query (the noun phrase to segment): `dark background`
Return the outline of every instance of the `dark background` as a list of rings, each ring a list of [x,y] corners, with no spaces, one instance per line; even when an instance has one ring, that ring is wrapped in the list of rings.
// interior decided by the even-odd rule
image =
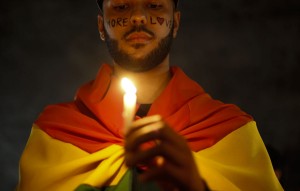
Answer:
[[[242,109],[253,115],[258,125],[262,137],[266,144],[270,144],[284,156],[286,164],[284,170],[284,184],[287,190],[299,190],[300,170],[299,159],[300,133],[299,117],[300,111],[300,89],[298,77],[300,70],[300,0],[211,0],[207,1],[189,0],[181,0],[182,20],[180,31],[172,49],[171,63],[182,67],[184,71],[202,85],[214,98],[239,105]],[[97,28],[97,8],[95,0],[88,1],[78,0],[34,0],[20,1],[1,1],[0,15],[1,39],[1,87],[1,118],[0,125],[1,129],[0,190],[13,190],[18,181],[18,161],[26,143],[33,122],[45,105],[52,103],[63,102],[71,100],[78,86],[94,77],[101,63],[111,61],[104,44],[99,39]]]

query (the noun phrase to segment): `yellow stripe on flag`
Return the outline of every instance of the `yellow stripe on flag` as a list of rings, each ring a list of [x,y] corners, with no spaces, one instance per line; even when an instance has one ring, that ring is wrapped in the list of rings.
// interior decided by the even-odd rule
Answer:
[[[264,191],[269,190],[276,191],[283,190],[279,182],[276,177],[272,167],[271,162],[263,142],[257,130],[256,124],[253,120],[225,137],[213,146],[204,150],[194,153],[194,156],[202,176],[206,181],[211,190],[227,190],[234,191],[238,190],[249,191]]]
[[[125,173],[127,169],[124,164],[123,147],[117,145],[113,145],[92,154],[86,152],[71,144],[54,139],[47,134],[34,124],[31,134],[21,159],[20,164],[20,181],[17,190],[22,191],[34,190],[53,191],[59,191],[74,190],[79,185],[85,183],[93,186],[114,185],[118,183],[118,182]]]

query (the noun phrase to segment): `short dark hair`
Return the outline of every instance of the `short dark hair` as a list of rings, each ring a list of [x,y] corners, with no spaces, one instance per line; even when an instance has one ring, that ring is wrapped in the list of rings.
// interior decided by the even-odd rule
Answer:
[[[99,7],[102,12],[103,4],[103,0],[97,0],[98,7]],[[178,4],[178,0],[172,0],[174,1],[175,9],[176,9]]]

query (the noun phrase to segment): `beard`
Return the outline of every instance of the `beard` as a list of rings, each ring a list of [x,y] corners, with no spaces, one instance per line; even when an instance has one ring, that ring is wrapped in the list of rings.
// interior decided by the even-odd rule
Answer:
[[[117,40],[110,38],[109,34],[107,33],[106,29],[104,30],[105,34],[105,41],[109,52],[116,64],[127,70],[134,72],[142,72],[150,70],[162,63],[169,53],[171,49],[171,47],[173,40],[173,35],[174,25],[172,25],[171,29],[168,35],[159,41],[158,46],[145,56],[141,58],[135,58],[129,54],[119,48],[119,43]],[[152,32],[143,27],[139,27],[137,26],[132,29],[125,34],[123,40],[128,35],[134,32],[140,32],[142,31],[151,35],[151,36],[155,36]],[[139,43],[137,43],[132,46],[136,49],[139,49],[146,45]]]

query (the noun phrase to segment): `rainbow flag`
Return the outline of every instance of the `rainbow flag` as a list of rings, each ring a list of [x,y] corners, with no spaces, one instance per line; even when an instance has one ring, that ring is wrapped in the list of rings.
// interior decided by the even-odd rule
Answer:
[[[112,68],[108,65],[104,64],[99,71],[96,79],[80,87],[73,102],[47,106],[33,125],[30,137],[20,161],[20,179],[17,190],[21,191],[36,190],[50,191],[83,190],[132,190],[132,170],[128,169],[124,163],[124,145],[122,112],[123,106],[122,100],[123,96],[119,86],[120,80],[113,75]],[[153,103],[147,115],[160,114],[172,128],[186,139],[192,151],[200,173],[211,190],[264,190],[283,190],[275,175],[268,155],[255,123],[251,117],[234,105],[220,102],[211,98],[198,84],[190,79],[177,67],[171,67],[173,77],[164,91]],[[156,185],[149,183],[146,187],[153,190]],[[136,120],[141,117],[136,116]]]

